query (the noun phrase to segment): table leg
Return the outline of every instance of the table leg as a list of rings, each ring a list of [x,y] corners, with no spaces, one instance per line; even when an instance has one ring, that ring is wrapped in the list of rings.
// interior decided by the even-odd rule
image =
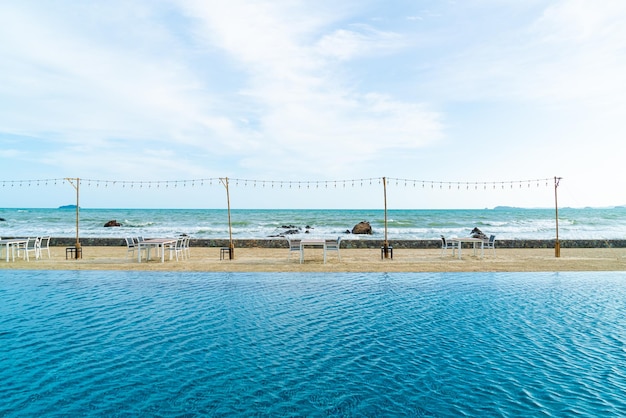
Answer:
[[[461,255],[462,243],[461,241],[458,241],[458,259],[461,259]]]
[[[304,247],[301,243],[300,248],[300,264],[302,264],[304,259]]]
[[[323,262],[325,265],[326,261],[326,246],[324,243],[323,250]]]

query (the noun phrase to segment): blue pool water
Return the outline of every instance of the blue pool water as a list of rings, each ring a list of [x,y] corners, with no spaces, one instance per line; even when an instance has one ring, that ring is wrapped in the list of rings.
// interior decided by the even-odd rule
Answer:
[[[56,271],[0,271],[0,416],[196,416],[399,416],[617,416],[626,414],[626,273],[367,273],[283,274]]]

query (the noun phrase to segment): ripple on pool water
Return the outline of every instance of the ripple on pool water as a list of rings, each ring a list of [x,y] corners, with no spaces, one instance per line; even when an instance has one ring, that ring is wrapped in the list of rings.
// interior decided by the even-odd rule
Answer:
[[[0,271],[0,380],[4,383],[0,415],[107,415],[128,414],[169,415],[182,413],[216,415],[417,415],[421,416],[496,415],[617,415],[626,410],[626,273],[324,273],[204,273],[9,271]]]

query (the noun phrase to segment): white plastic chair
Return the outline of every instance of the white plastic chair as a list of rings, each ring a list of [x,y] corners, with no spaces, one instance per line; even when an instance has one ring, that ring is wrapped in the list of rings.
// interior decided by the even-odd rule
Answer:
[[[133,238],[131,237],[126,237],[125,239],[127,247],[127,258],[130,252],[133,256],[134,256],[135,249],[138,248]]]
[[[287,237],[288,244],[289,248],[289,254],[288,259],[290,259],[291,255],[292,252],[296,252],[300,253],[301,251],[301,239],[291,239]]]
[[[484,249],[489,249],[490,247],[493,251],[493,255],[495,256],[496,255],[495,248],[495,235],[490,235],[489,240],[484,242]]]
[[[341,260],[340,254],[339,249],[340,251],[340,245],[341,237],[338,237],[336,240],[330,239],[325,240],[325,244],[327,252],[328,251],[336,251],[338,255],[338,259]]]
[[[175,255],[176,261],[179,261],[179,253],[181,259],[185,259],[184,246],[185,237],[181,237],[177,239],[175,243],[169,246],[168,249],[170,253],[170,259],[172,259],[172,251]]]
[[[35,254],[35,259],[39,259],[39,255],[38,248],[39,238],[30,238],[30,237],[26,239],[26,243],[16,246],[18,258],[23,250],[24,254],[22,256],[26,261],[30,261],[29,253],[31,252]]]
[[[441,236],[442,245],[441,256],[445,255],[445,253],[447,249],[451,249],[452,251],[452,256],[454,256],[457,249],[457,244],[448,240],[442,235]]]
[[[38,247],[38,254],[40,258],[43,258],[42,253],[43,251],[47,251],[48,257],[49,258],[51,258],[50,253],[49,245],[51,238],[50,236],[46,236],[39,238]]]
[[[184,236],[183,245],[183,253],[186,258],[190,258],[190,236],[186,235]]]

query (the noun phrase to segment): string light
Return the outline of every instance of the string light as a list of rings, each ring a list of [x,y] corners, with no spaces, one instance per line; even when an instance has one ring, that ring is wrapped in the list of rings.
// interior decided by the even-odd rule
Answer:
[[[473,184],[473,190],[479,191],[482,183],[482,190],[499,188],[503,190],[507,188],[514,189],[516,184],[519,189],[523,189],[525,184],[527,189],[531,189],[535,185],[538,189],[544,182],[546,188],[551,185],[551,178],[526,180],[473,182],[467,181],[439,181],[384,177],[387,185],[395,184],[396,186],[415,187],[420,183],[423,190],[428,183],[433,190],[437,183],[442,191],[446,185],[448,190],[452,190],[456,184],[456,190],[460,190],[463,184],[468,192]],[[382,184],[384,178],[378,177],[369,178],[326,180],[303,180],[297,181],[283,180],[232,179],[231,185],[246,187],[250,185],[256,188],[258,184],[264,188],[268,185],[273,189],[277,187],[282,188],[296,189],[296,184],[298,190],[304,189],[309,190],[313,188],[318,189],[322,186],[327,190],[331,185],[335,190],[340,186],[345,190],[349,185],[353,188],[358,186],[363,187],[367,185]],[[150,189],[154,186],[157,190],[163,187],[166,189],[184,187],[213,186],[213,183],[219,184],[219,178],[202,178],[199,179],[151,181],[84,179],[79,179],[81,185],[88,187],[105,188],[113,188],[119,186],[130,189],[137,188],[141,189],[146,188]],[[39,187],[53,185],[64,184],[64,179],[49,179],[13,180],[0,180],[1,188],[32,187]]]

